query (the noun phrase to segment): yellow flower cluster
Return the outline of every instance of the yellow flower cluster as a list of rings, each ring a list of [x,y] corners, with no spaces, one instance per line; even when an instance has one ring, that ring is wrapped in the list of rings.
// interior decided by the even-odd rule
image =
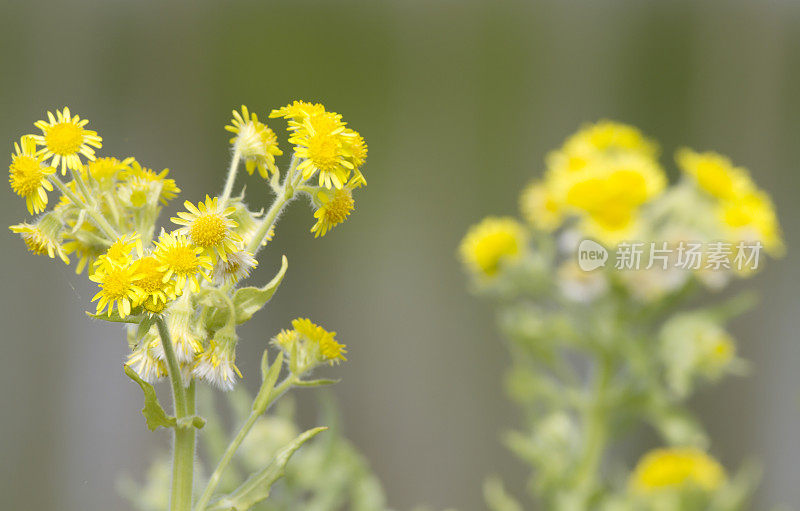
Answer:
[[[361,169],[368,151],[362,136],[347,127],[339,114],[327,111],[322,105],[296,101],[270,115],[288,119],[294,153],[282,183],[275,157],[282,154],[275,133],[244,105],[225,128],[234,135],[231,139],[233,158],[223,193],[196,203],[184,201],[184,209],[171,219],[176,229],[155,231],[160,210],[181,192],[166,168],[158,173],[130,157],[96,156],[102,140],[97,133],[86,128],[88,121],[63,109],[34,124],[42,133],[22,136],[14,146],[9,169],[9,183],[13,191],[25,200],[29,213],[39,215],[31,221],[11,226],[32,253],[56,257],[69,264],[69,254],[77,256],[76,274],[88,268],[89,277],[99,288],[93,299],[97,316],[142,324],[136,335],[128,338],[132,350],[126,363],[149,383],[167,375],[167,358],[159,331],[151,321],[163,322],[169,331],[183,379],[197,378],[230,390],[239,372],[235,365],[236,326],[243,314],[253,315],[250,302],[245,313],[235,308],[235,285],[257,267],[256,252],[275,236],[274,224],[284,207],[299,193],[309,197],[316,221],[311,230],[318,237],[344,221],[354,209],[353,190],[366,184]],[[345,359],[346,347],[335,341],[334,334],[306,320],[295,320],[292,332],[309,361],[333,363]],[[242,195],[230,197],[239,162],[250,175],[256,171],[267,181],[277,197],[269,211],[250,211]],[[48,191],[62,194],[49,210]],[[318,174],[318,184],[308,182]]]
[[[713,152],[700,153],[685,148],[677,151],[676,158],[679,166],[688,178],[713,201],[716,215],[723,227],[725,239],[736,241],[761,241],[768,252],[780,257],[784,249],[780,226],[771,200],[768,194],[756,186],[746,169],[734,166],[729,158]]]
[[[696,488],[706,491],[713,491],[719,488],[726,480],[726,475],[724,469],[717,461],[701,450],[689,447],[680,448],[656,449],[646,454],[638,463],[630,479],[630,486],[634,492],[642,494],[651,494],[663,491],[676,490],[684,488]]]
[[[657,197],[666,186],[666,178],[657,161],[658,150],[656,145],[633,127],[609,121],[602,121],[585,127],[567,139],[561,148],[551,153],[547,159],[547,169],[544,181],[534,181],[521,194],[521,208],[524,217],[536,228],[547,231],[557,229],[568,215],[578,217],[582,230],[588,235],[608,244],[636,235],[638,225],[638,213],[641,206]]]

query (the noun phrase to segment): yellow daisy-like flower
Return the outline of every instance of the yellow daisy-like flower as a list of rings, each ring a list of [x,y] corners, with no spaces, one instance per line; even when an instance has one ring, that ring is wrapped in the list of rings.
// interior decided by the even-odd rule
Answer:
[[[684,148],[676,152],[676,160],[681,169],[688,175],[693,178],[699,187],[709,194],[720,199],[732,199],[753,188],[748,172],[743,168],[735,167],[727,157],[713,152],[698,153],[690,149]]]
[[[170,169],[164,169],[158,174],[151,169],[144,167],[138,162],[134,160],[130,163],[130,169],[122,173],[121,177],[127,181],[131,186],[132,192],[131,202],[137,207],[141,207],[147,199],[146,194],[155,187],[158,187],[158,198],[160,203],[165,205],[171,200],[175,198],[181,190],[178,187],[175,180],[167,178]]]
[[[20,234],[28,250],[32,253],[38,255],[47,255],[52,259],[57,255],[64,263],[69,264],[69,260],[66,255],[64,250],[59,241],[58,233],[60,229],[60,224],[57,219],[49,215],[45,215],[34,224],[24,223],[10,226],[10,231]]]
[[[719,488],[726,480],[725,470],[717,461],[701,450],[689,447],[682,448],[656,449],[646,454],[639,462],[630,479],[630,486],[635,492],[643,494],[651,494],[666,490],[688,487],[694,487],[707,491],[713,491]]]
[[[194,292],[199,289],[198,275],[210,282],[208,274],[212,269],[212,260],[209,256],[203,255],[203,249],[191,243],[186,236],[176,232],[168,233],[162,231],[155,245],[154,256],[160,262],[159,271],[164,272],[164,279],[168,280],[175,277],[175,287],[179,293],[184,289],[188,280]]]
[[[346,187],[345,188],[332,190],[324,189],[320,189],[316,195],[316,200],[320,205],[314,214],[317,221],[311,229],[315,237],[324,236],[331,229],[335,226],[345,221],[354,208],[354,201],[352,195],[352,191]]]
[[[281,108],[272,110],[269,116],[271,118],[276,118],[280,117],[295,120],[303,120],[311,116],[320,114],[325,112],[325,108],[322,104],[305,102],[306,101],[295,100],[294,102]]]
[[[128,266],[132,264],[137,253],[140,258],[143,253],[140,236],[138,233],[121,235],[107,250],[104,254],[100,255],[95,263],[95,273],[104,271],[104,269],[111,269],[118,266]]]
[[[66,174],[67,169],[79,171],[82,167],[80,155],[91,161],[95,159],[94,148],[102,147],[102,139],[95,131],[84,129],[89,120],[70,115],[69,107],[62,110],[57,110],[55,117],[51,112],[47,113],[48,121],[40,120],[33,124],[42,131],[42,135],[32,136],[38,145],[44,146],[44,160],[50,159],[50,165],[57,168],[60,164],[62,174]]]
[[[292,327],[300,336],[313,345],[318,346],[321,361],[327,361],[330,365],[347,360],[345,354],[347,353],[346,346],[338,343],[335,339],[336,332],[329,332],[322,327],[314,323],[310,319],[304,318],[298,318],[292,321]]]
[[[115,305],[120,317],[124,318],[129,315],[134,305],[140,303],[146,295],[142,289],[136,283],[142,276],[136,272],[135,265],[131,264],[124,265],[110,264],[105,264],[95,270],[95,272],[88,278],[99,285],[100,291],[92,298],[92,302],[99,300],[97,307],[97,314],[101,314],[108,307],[108,316],[112,315]]]
[[[135,284],[140,288],[142,292],[134,306],[142,305],[147,310],[154,313],[159,313],[163,311],[167,303],[175,299],[176,295],[181,290],[176,290],[174,282],[169,279],[166,271],[161,269],[162,265],[158,258],[152,255],[137,260],[134,265],[133,271],[139,276]]]
[[[525,249],[528,239],[528,235],[523,225],[509,217],[487,217],[479,223],[471,227],[460,244],[459,251],[461,259],[468,270],[482,277],[489,278],[496,276],[504,263],[519,259]]]
[[[345,129],[344,125],[338,118],[337,114],[327,112],[305,119],[302,126],[290,140],[295,146],[295,155],[303,161],[296,167],[302,174],[304,180],[310,179],[315,173],[319,172],[319,186],[342,188],[347,181],[351,172],[356,167],[349,159],[348,148],[345,143],[347,138],[343,133]]]
[[[29,213],[33,214],[43,212],[48,202],[47,192],[53,190],[53,186],[47,177],[55,173],[55,169],[43,164],[44,158],[41,150],[37,150],[35,140],[30,136],[23,136],[19,143],[14,143],[15,154],[12,155],[12,161],[9,167],[9,180],[11,188],[16,194],[25,199]]]
[[[230,217],[236,209],[232,207],[223,208],[216,197],[212,199],[207,194],[205,203],[201,202],[196,206],[187,200],[184,205],[188,212],[179,212],[178,216],[171,219],[173,223],[183,226],[176,232],[188,236],[192,243],[201,248],[207,253],[219,257],[224,261],[228,260],[226,255],[238,251],[237,243],[241,241],[241,237],[232,230],[238,226]]]
[[[239,153],[244,161],[247,172],[251,175],[257,167],[262,178],[267,179],[269,174],[278,172],[275,162],[275,157],[283,154],[279,147],[276,135],[270,128],[260,121],[255,113],[250,113],[245,105],[241,106],[241,115],[237,110],[232,111],[233,117],[230,125],[225,126],[226,130],[237,135],[229,141]]]
[[[102,185],[113,182],[116,177],[122,173],[131,171],[131,164],[135,161],[133,157],[129,157],[122,160],[112,157],[102,157],[88,163],[85,168],[89,176]]]
[[[558,200],[551,190],[545,184],[535,181],[526,186],[520,197],[520,209],[525,219],[533,226],[538,229],[550,232],[558,228],[562,224],[564,215],[563,205]]]
[[[344,137],[346,151],[351,162],[355,168],[361,167],[366,161],[368,151],[368,147],[363,137],[357,132],[353,130],[347,129],[344,132]]]

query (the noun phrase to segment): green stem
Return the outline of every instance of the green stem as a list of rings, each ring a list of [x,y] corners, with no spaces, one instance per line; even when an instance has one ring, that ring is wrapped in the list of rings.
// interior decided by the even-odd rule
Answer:
[[[69,198],[74,204],[82,208],[93,219],[96,224],[104,233],[112,241],[116,240],[119,236],[113,227],[108,222],[95,208],[90,206],[83,201],[58,178],[53,174],[50,178],[51,182],[55,184],[63,194]]]
[[[221,479],[224,472],[232,460],[236,452],[254,425],[257,420],[264,412],[262,411],[252,411],[247,419],[234,438],[228,446],[214,471],[210,477],[206,487],[195,506],[194,511],[204,511],[213,495]],[[267,404],[267,408],[285,393],[295,383],[295,379],[294,375],[290,375],[280,384],[271,391]]]
[[[261,247],[264,240],[281,212],[294,196],[296,184],[292,182],[297,164],[297,159],[293,156],[283,184],[273,203],[263,219],[259,228],[250,243],[246,248],[249,252],[255,255]]]
[[[604,453],[608,437],[607,392],[612,373],[612,365],[607,355],[601,354],[602,359],[598,361],[598,365],[593,398],[585,412],[585,447],[581,461],[576,472],[576,488],[586,501],[588,500],[598,484],[597,477],[598,470]]]
[[[170,511],[191,511],[195,444],[195,428],[191,426],[180,426],[181,419],[193,415],[195,411],[195,384],[193,379],[187,388],[184,388],[182,376],[168,328],[163,318],[159,317],[156,321],[166,359],[168,373],[172,387],[175,416],[178,420],[178,425],[174,429],[173,468],[170,504]]]
[[[223,191],[220,200],[220,206],[224,208],[231,195],[236,176],[237,171],[241,155],[237,143],[234,148],[234,153],[230,164]]]

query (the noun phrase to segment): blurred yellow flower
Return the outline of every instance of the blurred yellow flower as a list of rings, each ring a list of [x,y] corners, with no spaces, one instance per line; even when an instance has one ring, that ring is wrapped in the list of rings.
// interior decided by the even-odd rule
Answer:
[[[718,208],[718,213],[721,220],[728,232],[725,238],[735,241],[759,241],[763,243],[765,249],[774,256],[781,256],[784,251],[784,247],[780,225],[772,202],[768,194],[760,190],[752,190],[734,199],[721,202]]]
[[[20,234],[28,250],[32,253],[38,255],[47,255],[51,258],[55,258],[56,254],[64,263],[69,264],[69,260],[59,242],[58,233],[60,226],[57,219],[48,214],[39,219],[35,224],[23,223],[10,226],[12,232]]]
[[[181,190],[178,187],[175,180],[167,178],[170,169],[164,169],[158,173],[148,168],[142,166],[138,161],[132,160],[130,163],[130,168],[122,172],[122,178],[128,182],[134,191],[138,191],[143,195],[137,199],[131,199],[136,207],[140,207],[144,204],[148,193],[152,190],[158,192],[158,199],[160,203],[165,205],[171,200],[175,198]]]
[[[60,165],[62,174],[66,174],[66,169],[80,170],[82,166],[80,155],[91,161],[95,159],[95,153],[93,148],[101,148],[102,140],[95,131],[84,129],[89,120],[70,115],[70,109],[66,107],[62,110],[57,110],[55,117],[51,112],[47,113],[48,121],[40,120],[33,124],[42,131],[42,135],[33,135],[34,139],[38,145],[45,146],[44,159],[50,159],[50,164],[56,168]]]
[[[521,256],[527,242],[528,236],[524,226],[512,218],[508,217],[488,217],[470,228],[461,243],[459,248],[460,256],[467,269],[483,277],[495,277],[503,263],[517,259]]]
[[[99,183],[104,184],[113,181],[120,173],[131,170],[130,164],[135,161],[133,157],[129,157],[122,160],[112,157],[102,157],[88,163],[85,167],[91,177]]]
[[[753,187],[747,171],[743,168],[735,167],[727,157],[714,152],[699,153],[687,148],[676,151],[676,160],[681,170],[695,181],[699,188],[714,197],[721,199],[732,199],[740,195]]]
[[[11,188],[16,194],[25,199],[29,213],[33,214],[42,212],[46,208],[48,201],[47,191],[53,191],[53,185],[47,178],[55,173],[55,168],[44,165],[44,157],[41,150],[37,150],[35,140],[30,136],[23,136],[19,143],[15,142],[14,147],[15,152],[12,156],[12,161],[9,167],[9,180]]]
[[[524,188],[520,198],[520,209],[524,218],[534,227],[541,230],[550,232],[560,227],[563,221],[563,205],[558,200],[554,193],[543,183],[538,181],[534,181]]]
[[[717,461],[701,450],[690,447],[655,449],[646,454],[639,462],[632,475],[630,481],[631,488],[637,493],[650,494],[664,490],[695,487],[708,491],[713,491],[720,487],[725,481],[726,477],[724,469]]]

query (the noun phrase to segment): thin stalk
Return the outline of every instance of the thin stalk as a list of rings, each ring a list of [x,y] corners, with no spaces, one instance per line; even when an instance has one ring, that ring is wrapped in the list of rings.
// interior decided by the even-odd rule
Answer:
[[[193,426],[183,427],[179,425],[174,430],[173,466],[170,505],[170,511],[191,511],[192,495],[195,443],[195,430]],[[195,399],[195,385],[192,379],[188,388],[184,387],[183,380],[168,328],[163,318],[159,317],[156,321],[164,352],[173,393],[174,413],[180,424],[180,419],[194,415]]]
[[[75,204],[82,208],[93,219],[96,224],[106,235],[109,239],[113,241],[117,239],[118,235],[116,231],[108,222],[95,208],[90,206],[83,201],[58,178],[53,174],[50,178],[51,182],[57,186],[61,192],[71,200]]]
[[[228,446],[214,471],[210,477],[206,487],[195,506],[194,511],[204,511],[213,495],[221,479],[224,472],[232,460],[236,452],[258,419],[265,412],[261,411],[252,411],[247,419],[234,438]],[[285,393],[295,382],[295,377],[292,375],[287,377],[284,381],[271,391],[267,405],[267,408]]]
[[[589,402],[584,415],[585,419],[585,435],[586,443],[582,458],[576,472],[576,487],[584,499],[588,499],[597,485],[596,476],[602,459],[609,433],[608,429],[607,404],[607,398],[608,388],[612,373],[612,365],[607,355],[601,353],[594,385],[593,400]]]
[[[239,163],[241,157],[237,141],[237,143],[234,147],[234,153],[230,164],[223,191],[220,200],[220,205],[224,208],[231,195],[236,176]]]

